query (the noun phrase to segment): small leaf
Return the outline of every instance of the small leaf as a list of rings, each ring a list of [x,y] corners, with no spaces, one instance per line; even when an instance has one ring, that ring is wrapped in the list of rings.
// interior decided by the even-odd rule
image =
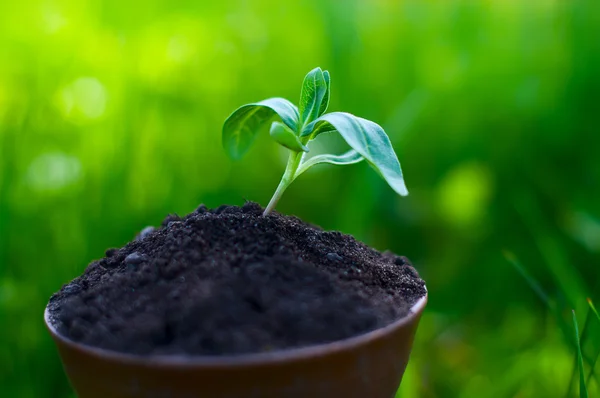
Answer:
[[[255,139],[259,129],[275,115],[277,114],[288,127],[296,132],[299,120],[299,113],[297,107],[287,100],[282,98],[271,98],[256,103],[244,105],[233,112],[226,120],[223,127],[222,136],[223,147],[231,158],[238,160],[248,151]]]
[[[585,378],[583,362],[583,358],[582,354],[580,341],[579,330],[576,315],[574,310],[572,310],[574,327],[575,333],[575,338],[577,354],[577,359],[579,371],[580,381],[580,398],[588,398],[588,393]]]
[[[325,133],[329,133],[338,131],[331,124],[319,118],[316,120],[306,125],[303,129],[300,135],[302,137],[310,136],[309,141],[315,138],[319,135]]]
[[[347,165],[357,163],[364,160],[363,156],[355,150],[351,150],[341,155],[324,154],[311,157],[306,162],[302,163],[296,174],[296,176],[301,174],[307,170],[311,167],[317,164],[323,163],[327,163],[337,165]]]
[[[277,142],[281,145],[291,150],[298,152],[303,151],[308,153],[309,149],[301,143],[298,137],[285,125],[281,123],[277,122],[273,122],[271,126],[270,133],[271,137]]]
[[[388,136],[383,129],[378,124],[345,112],[334,112],[323,115],[316,120],[313,131],[303,130],[301,136],[311,135],[311,139],[316,137],[315,130],[319,135],[336,129],[349,145],[367,160],[371,165],[388,183],[397,193],[403,196],[408,195],[399,161],[395,153]]]
[[[317,67],[309,72],[306,76],[303,82],[299,106],[299,110],[301,117],[301,122],[306,123],[311,122],[319,116],[321,107],[327,91],[327,85],[322,69]]]
[[[330,76],[329,72],[327,70],[323,71],[323,76],[326,83],[326,91],[320,106],[318,117],[325,113],[328,107],[330,96]]]

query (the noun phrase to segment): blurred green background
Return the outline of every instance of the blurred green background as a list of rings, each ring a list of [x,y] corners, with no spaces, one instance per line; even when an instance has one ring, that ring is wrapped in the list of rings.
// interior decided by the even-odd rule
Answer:
[[[547,0],[429,1],[370,0],[236,1],[180,1],[22,0],[0,2],[0,395],[7,397],[73,397],[53,344],[43,326],[42,313],[48,297],[111,247],[122,246],[146,225],[157,225],[167,213],[187,214],[198,205],[242,204],[245,198],[266,205],[285,167],[285,154],[264,132],[245,160],[234,164],[224,155],[219,138],[223,121],[238,105],[280,95],[296,102],[304,74],[317,65],[332,72],[331,111],[345,110],[375,121],[385,127],[398,153],[411,195],[399,198],[366,164],[317,167],[299,178],[285,194],[277,209],[320,225],[348,233],[381,250],[390,249],[411,258],[427,282],[430,299],[399,397],[577,397],[575,350],[570,309],[575,308],[583,334],[585,373],[590,375],[590,396],[600,393],[593,367],[600,348],[599,320],[588,316],[587,296],[600,303],[600,123],[600,2]],[[551,298],[546,303],[501,253],[510,250]],[[332,138],[321,144],[341,152],[345,147]]]

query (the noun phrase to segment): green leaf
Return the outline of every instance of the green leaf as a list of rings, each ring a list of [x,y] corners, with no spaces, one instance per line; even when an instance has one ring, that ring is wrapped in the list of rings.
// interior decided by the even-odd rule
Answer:
[[[323,71],[323,76],[326,83],[326,91],[320,106],[318,117],[325,113],[328,107],[330,96],[330,76],[329,72],[327,70]]]
[[[317,119],[312,132],[305,128],[302,132],[302,136],[310,135],[311,139],[322,133],[337,130],[349,145],[367,160],[371,165],[388,183],[397,193],[403,196],[408,195],[400,164],[389,139],[382,127],[371,121],[343,112],[334,112],[323,115]]]
[[[297,107],[287,100],[282,98],[271,98],[256,103],[244,105],[233,112],[226,120],[223,127],[222,136],[222,140],[223,146],[229,156],[234,159],[240,159],[248,151],[255,139],[259,129],[277,114],[285,124],[287,126],[295,132],[299,122],[299,113]]]
[[[308,147],[307,147],[301,143],[299,138],[285,125],[281,123],[277,122],[273,122],[271,126],[270,133],[271,137],[277,142],[281,145],[291,150],[298,152],[302,151],[307,152],[309,151]]]
[[[579,330],[576,315],[574,310],[572,310],[574,327],[575,331],[575,337],[577,353],[577,360],[579,369],[580,383],[580,398],[588,398],[588,393],[585,378],[583,362],[583,358],[582,354],[580,341]]]
[[[340,155],[325,154],[313,156],[303,163],[301,165],[296,174],[296,176],[300,175],[311,167],[317,164],[323,163],[327,163],[337,165],[347,165],[357,163],[363,160],[364,158],[361,154],[354,150],[349,151]]]
[[[319,119],[316,120],[306,125],[301,132],[300,137],[304,137],[309,136],[309,140],[315,139],[318,135],[326,133],[336,132],[337,130],[328,122]]]
[[[307,123],[314,120],[319,116],[322,105],[327,92],[327,85],[322,69],[317,67],[309,72],[304,79],[301,91],[299,110],[302,122]]]

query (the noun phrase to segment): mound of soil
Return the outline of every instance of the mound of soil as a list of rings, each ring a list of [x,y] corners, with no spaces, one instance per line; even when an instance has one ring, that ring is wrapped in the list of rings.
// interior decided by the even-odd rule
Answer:
[[[223,206],[209,211],[204,205],[185,217],[169,216],[158,229],[148,227],[122,249],[107,249],[106,257],[90,264],[83,275],[72,281],[51,297],[49,307],[52,322],[62,335],[77,342],[121,352],[143,355],[220,355],[262,352],[329,342],[354,336],[386,325],[408,314],[410,307],[425,294],[424,284],[406,258],[379,252],[340,232],[327,232],[305,223],[297,218],[274,213],[264,217],[260,205],[247,203],[243,207]]]

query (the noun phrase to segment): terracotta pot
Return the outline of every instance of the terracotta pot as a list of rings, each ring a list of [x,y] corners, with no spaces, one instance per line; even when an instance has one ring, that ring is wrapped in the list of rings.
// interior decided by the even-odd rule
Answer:
[[[332,397],[389,398],[394,396],[406,367],[419,320],[427,301],[427,295],[416,303],[408,316],[387,326],[359,336],[331,343],[268,353],[249,354],[234,356],[158,357],[144,357],[110,351],[76,343],[58,334],[52,323],[47,308],[45,312],[45,322],[58,348],[66,372],[79,398],[190,398],[194,397],[213,398],[309,398]]]

